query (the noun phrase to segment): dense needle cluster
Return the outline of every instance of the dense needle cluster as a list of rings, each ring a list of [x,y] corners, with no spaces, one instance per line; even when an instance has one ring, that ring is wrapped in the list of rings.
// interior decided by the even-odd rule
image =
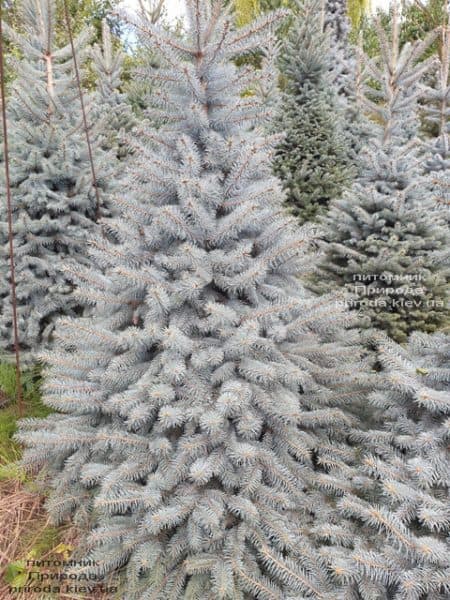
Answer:
[[[42,474],[50,517],[55,524],[74,522],[80,535],[71,576],[94,582],[120,573],[122,600],[444,600],[450,597],[449,490],[450,342],[448,332],[449,221],[447,204],[449,153],[448,105],[449,33],[444,29],[437,75],[422,83],[437,63],[421,59],[434,38],[401,47],[399,11],[394,7],[389,34],[378,24],[380,57],[356,56],[349,44],[345,2],[330,0],[262,0],[248,4],[253,15],[273,5],[293,7],[236,22],[232,4],[216,0],[188,0],[185,30],[162,25],[163,2],[144,3],[135,22],[139,69],[126,94],[121,77],[125,58],[104,23],[102,44],[89,49],[87,31],[74,41],[80,67],[87,58],[97,86],[84,95],[100,196],[94,190],[71,48],[54,46],[55,0],[21,0],[22,33],[6,30],[21,55],[8,104],[20,343],[43,361],[43,402],[54,411],[43,419],[22,419],[16,438],[24,447],[23,465]],[[0,350],[12,347],[9,258],[6,212],[0,207]],[[419,109],[435,139],[424,144]],[[287,35],[279,61],[280,35]]]
[[[265,103],[241,94],[252,82],[250,69],[237,69],[229,59],[263,44],[268,30],[284,13],[271,14],[236,32],[218,4],[210,5],[196,0],[189,2],[189,33],[183,41],[152,27],[147,35],[163,57],[163,65],[150,75],[159,84],[154,96],[156,114],[163,112],[165,125],[157,132],[147,128],[129,142],[135,153],[127,192],[116,199],[122,215],[104,222],[109,238],[91,240],[91,256],[103,270],[78,268],[76,297],[95,306],[90,317],[61,319],[57,328],[55,349],[43,357],[48,364],[44,401],[58,412],[41,421],[25,421],[18,437],[28,448],[24,462],[49,468],[52,490],[47,507],[57,523],[72,516],[91,530],[84,545],[89,557],[99,562],[95,573],[102,575],[126,564],[129,598],[240,598],[335,597],[332,580],[316,548],[313,527],[333,510],[333,500],[352,484],[340,474],[353,472],[354,451],[346,441],[346,433],[357,418],[357,406],[368,390],[368,377],[361,371],[366,360],[355,342],[358,336],[345,328],[352,321],[333,295],[316,298],[304,291],[297,277],[310,263],[308,234],[281,214],[282,193],[271,173],[270,157],[279,137],[264,135]]]

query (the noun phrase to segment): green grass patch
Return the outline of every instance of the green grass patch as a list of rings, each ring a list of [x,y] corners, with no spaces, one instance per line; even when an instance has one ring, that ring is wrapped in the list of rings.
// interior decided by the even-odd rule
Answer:
[[[27,532],[24,536],[24,543],[25,547],[32,547],[28,554],[32,554],[31,558],[35,558],[38,559],[46,556],[56,548],[61,541],[61,534],[65,531],[64,527],[57,527],[49,525],[39,531],[36,537],[36,532],[32,531]]]
[[[19,473],[14,464],[20,457],[20,450],[18,445],[12,438],[17,428],[18,411],[16,401],[17,388],[15,366],[7,363],[0,363],[0,390],[2,399],[8,403],[0,411],[0,479],[18,478]],[[53,411],[42,404],[40,392],[41,380],[41,373],[39,365],[24,370],[21,377],[23,390],[24,417],[44,417]]]

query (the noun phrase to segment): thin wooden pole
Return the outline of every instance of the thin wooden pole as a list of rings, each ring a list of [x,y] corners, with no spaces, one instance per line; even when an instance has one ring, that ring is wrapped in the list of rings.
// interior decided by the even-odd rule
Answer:
[[[101,204],[99,191],[93,157],[92,147],[90,139],[83,93],[78,65],[73,38],[70,15],[68,7],[67,0],[63,0],[66,26],[71,48],[75,74],[76,78],[80,102],[88,152],[91,170],[92,182],[95,191],[96,201],[96,214],[95,218],[97,222],[100,217],[100,208]]]
[[[7,213],[8,233],[11,277],[11,291],[14,341],[16,376],[16,396],[18,413],[21,418],[24,414],[23,393],[21,375],[21,368],[18,327],[15,267],[14,250],[14,241],[10,176],[9,163],[8,130],[7,126],[6,105],[5,80],[4,59],[3,34],[3,14],[2,9],[3,2],[0,0],[0,78],[1,100],[1,109],[3,134],[4,157]]]

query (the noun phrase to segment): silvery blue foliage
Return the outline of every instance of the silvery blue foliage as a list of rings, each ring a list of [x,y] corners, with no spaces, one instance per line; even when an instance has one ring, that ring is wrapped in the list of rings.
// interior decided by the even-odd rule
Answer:
[[[59,270],[64,260],[70,256],[84,263],[83,250],[88,232],[93,230],[96,210],[96,200],[92,184],[90,165],[82,123],[78,92],[75,81],[70,46],[60,47],[55,46],[54,21],[57,12],[54,0],[24,0],[20,9],[20,20],[24,30],[21,34],[8,27],[5,32],[20,51],[22,57],[15,62],[16,78],[8,99],[7,114],[9,130],[10,162],[20,345],[33,351],[50,337],[55,317],[62,312],[71,313],[76,308],[70,295],[72,286],[65,275]],[[1,350],[8,350],[12,344],[12,321],[6,203],[0,205],[0,330]],[[81,61],[91,32],[85,30],[74,42]],[[5,184],[2,171],[2,189]]]
[[[128,154],[124,138],[125,134],[130,131],[137,124],[137,120],[134,116],[126,96],[120,89],[122,84],[121,79],[125,54],[120,48],[114,48],[112,36],[108,25],[105,20],[102,24],[102,45],[95,45],[91,51],[91,56],[93,60],[93,68],[97,78],[97,91],[94,103],[94,110],[99,121],[97,127],[102,137],[102,147],[108,151],[112,150],[119,161],[125,159]],[[116,173],[122,171],[122,168],[117,168]]]
[[[76,297],[93,306],[90,316],[62,319],[57,326],[55,349],[42,357],[49,366],[44,392],[44,403],[58,411],[43,420],[23,420],[17,439],[25,444],[24,464],[47,468],[52,487],[47,506],[55,523],[71,518],[89,530],[80,551],[98,564],[83,570],[101,576],[123,566],[127,578],[123,598],[138,599],[335,599],[340,592],[319,547],[331,545],[319,525],[336,524],[331,544],[342,545],[350,534],[337,524],[336,498],[353,488],[357,452],[346,439],[366,398],[370,380],[356,332],[345,328],[354,321],[332,294],[317,298],[305,292],[297,276],[310,266],[310,232],[283,216],[280,184],[271,174],[271,158],[279,137],[265,134],[266,104],[258,97],[243,94],[259,75],[237,67],[232,58],[265,45],[268,31],[285,13],[269,14],[236,31],[221,2],[188,1],[188,31],[182,39],[151,25],[146,39],[161,55],[161,68],[147,74],[155,84],[154,116],[165,124],[157,131],[146,127],[128,142],[135,152],[126,189],[117,199],[122,214],[104,222],[109,236],[90,241],[91,254],[102,270],[78,267]]]
[[[420,79],[430,66],[430,61],[417,61],[434,37],[399,49],[399,24],[396,20],[390,40],[378,22],[377,25],[382,56],[372,59],[365,57],[364,63],[366,77],[370,84],[365,86],[362,101],[367,113],[375,117],[370,142],[361,154],[363,170],[351,190],[341,198],[331,203],[329,212],[324,219],[326,243],[320,269],[318,289],[328,289],[335,284],[342,286],[355,295],[354,307],[363,309],[373,325],[383,329],[397,341],[405,341],[409,333],[417,329],[432,333],[448,319],[447,303],[449,264],[444,251],[449,245],[449,230],[440,212],[435,210],[429,176],[423,175],[419,156],[417,102],[421,94]]]
[[[363,449],[363,472],[372,483],[371,494],[363,496],[356,494],[345,495],[339,504],[344,516],[363,524],[363,537],[355,540],[356,550],[338,561],[344,577],[353,578],[359,582],[360,589],[368,591],[367,597],[397,600],[423,599],[444,600],[450,596],[450,456],[449,448],[450,430],[450,338],[448,334],[438,333],[431,336],[421,333],[411,335],[407,348],[402,348],[384,336],[376,333],[374,340],[380,366],[380,389],[371,395],[370,400],[383,425],[381,429],[355,432],[353,438]]]
[[[325,28],[330,32],[332,46],[334,51],[333,56],[334,60],[332,65],[333,81],[342,87],[341,92],[345,93],[348,84],[347,83],[352,71],[354,58],[352,52],[349,42],[349,36],[351,28],[350,21],[347,12],[347,0],[321,0],[321,3],[325,10],[323,19]]]
[[[425,156],[424,169],[426,173],[430,174],[436,207],[442,210],[446,219],[450,224],[450,30],[444,27],[441,33],[442,39],[441,51],[433,80],[434,85],[426,87],[424,98],[424,115],[427,124],[433,128],[435,136],[424,141],[424,148]]]
[[[344,130],[346,145],[350,151],[350,155],[355,166],[359,167],[359,154],[368,136],[368,132],[364,120],[361,116],[359,107],[357,103],[358,87],[358,71],[359,67],[356,55],[356,50],[352,45],[349,38],[351,30],[350,20],[348,16],[347,0],[320,0],[325,9],[324,18],[324,27],[330,36],[330,78],[337,93],[341,111],[344,115],[345,126]]]

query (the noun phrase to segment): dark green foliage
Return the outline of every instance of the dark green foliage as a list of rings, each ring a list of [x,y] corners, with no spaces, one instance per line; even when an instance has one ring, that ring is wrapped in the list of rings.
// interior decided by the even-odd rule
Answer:
[[[286,129],[287,135],[285,141],[279,146],[274,164],[276,173],[284,183],[287,193],[287,204],[291,212],[302,222],[313,220],[326,209],[330,200],[339,195],[351,181],[352,169],[346,150],[344,137],[336,126],[335,113],[330,107],[329,101],[333,102],[333,95],[331,91],[319,91],[304,87],[301,96],[286,98],[283,107],[285,121],[282,126]],[[289,113],[295,114],[294,122],[288,123]],[[298,109],[301,101],[301,110]]]
[[[402,46],[406,43],[425,39],[427,35],[448,22],[448,16],[446,8],[447,0],[422,0],[418,2],[413,0],[405,3],[402,13],[402,30],[400,36],[400,45]],[[378,54],[380,50],[379,41],[373,17],[366,15],[362,18],[359,28],[353,30],[351,34],[352,41],[356,43],[360,34],[362,36],[364,51],[372,57]],[[392,27],[392,12],[378,8],[376,14],[386,32],[390,31]],[[439,36],[422,56],[422,60],[441,52],[441,41]]]
[[[448,4],[447,0],[422,0],[419,2],[415,1],[406,3],[403,13],[403,21],[401,43],[403,44],[409,41],[414,41],[423,39],[431,32],[448,23]],[[423,58],[427,58],[432,55],[441,52],[442,44],[440,37],[437,37],[435,41],[425,53]]]
[[[118,19],[112,16],[113,10],[117,8],[120,0],[66,0],[68,9],[71,19],[72,30],[75,35],[79,33],[87,26],[93,27],[95,31],[94,38],[98,43],[101,39],[102,29],[102,20],[108,17],[108,21],[115,34],[120,33],[120,25]],[[68,34],[64,8],[64,0],[56,0],[56,18],[54,26],[54,31],[57,45],[64,45],[68,43]],[[4,10],[6,21],[18,31],[22,31],[24,25],[21,15],[23,0],[9,0],[4,3]]]
[[[281,69],[286,83],[279,109],[276,124],[277,129],[286,133],[285,139],[278,147],[274,164],[275,172],[281,179],[287,192],[287,204],[292,213],[302,222],[314,219],[326,209],[330,200],[341,195],[352,179],[353,170],[344,132],[345,125],[342,111],[330,79],[330,54],[329,37],[322,29],[322,20],[320,12],[321,0],[307,0],[299,6],[295,22],[291,27],[281,61]]]

